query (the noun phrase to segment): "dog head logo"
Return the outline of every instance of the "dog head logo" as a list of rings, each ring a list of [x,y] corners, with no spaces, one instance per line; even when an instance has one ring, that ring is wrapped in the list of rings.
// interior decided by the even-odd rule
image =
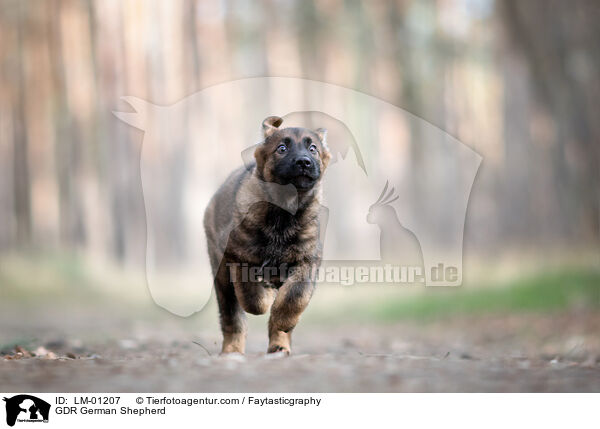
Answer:
[[[216,189],[235,168],[255,162],[256,147],[265,140],[264,118],[280,118],[285,126],[314,130],[327,129],[327,143],[331,155],[322,182],[325,229],[322,261],[344,261],[377,264],[389,261],[405,265],[407,261],[423,267],[423,283],[428,286],[454,286],[462,284],[462,254],[463,234],[470,192],[482,159],[475,151],[430,123],[380,99],[343,87],[305,79],[265,77],[235,80],[206,88],[170,106],[158,106],[134,97],[123,97],[135,112],[114,112],[118,118],[144,132],[140,168],[147,226],[146,277],[150,293],[157,304],[175,314],[186,317],[202,309],[210,298],[213,282],[206,246],[207,240],[202,222],[204,211]],[[282,125],[278,119],[274,124],[267,121],[267,134]],[[392,193],[385,191],[381,200],[374,203],[387,182]],[[218,241],[227,242],[227,230]],[[293,204],[283,209],[294,212]]]
[[[48,422],[51,405],[45,401],[32,395],[17,395],[10,398],[2,398],[6,403],[6,421],[9,426],[14,426],[16,422]]]

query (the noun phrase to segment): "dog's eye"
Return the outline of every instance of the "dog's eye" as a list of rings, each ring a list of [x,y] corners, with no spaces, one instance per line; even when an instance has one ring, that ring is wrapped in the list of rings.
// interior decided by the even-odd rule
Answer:
[[[281,154],[285,153],[287,150],[287,148],[285,144],[280,144],[277,148],[277,152]]]
[[[309,150],[312,154],[316,154],[318,153],[316,145],[312,144],[309,148]]]

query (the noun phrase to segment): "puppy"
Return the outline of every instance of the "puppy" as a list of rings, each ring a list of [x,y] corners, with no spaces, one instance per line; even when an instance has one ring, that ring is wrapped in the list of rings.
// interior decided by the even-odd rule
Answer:
[[[314,274],[321,261],[320,227],[319,220],[321,189],[321,179],[331,157],[326,142],[326,129],[311,130],[303,128],[278,128],[284,120],[273,116],[265,119],[262,124],[264,140],[254,151],[255,164],[237,169],[230,175],[212,198],[205,212],[204,225],[206,232],[223,337],[222,353],[244,353],[246,333],[245,313],[263,314],[271,310],[268,325],[269,343],[267,353],[282,352],[289,354],[291,350],[291,333],[309,302],[314,289]]]

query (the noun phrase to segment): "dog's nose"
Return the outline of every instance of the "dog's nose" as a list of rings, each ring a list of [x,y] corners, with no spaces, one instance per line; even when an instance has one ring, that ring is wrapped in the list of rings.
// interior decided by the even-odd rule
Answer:
[[[296,165],[300,167],[308,168],[311,167],[312,163],[312,161],[309,157],[305,156],[301,157],[296,160]]]

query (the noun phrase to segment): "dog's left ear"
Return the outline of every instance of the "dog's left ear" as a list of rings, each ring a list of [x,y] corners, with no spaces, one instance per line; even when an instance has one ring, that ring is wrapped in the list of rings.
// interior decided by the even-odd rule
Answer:
[[[263,134],[265,139],[274,133],[277,129],[283,122],[283,119],[277,116],[269,116],[262,122],[262,126]]]
[[[315,130],[315,132],[319,138],[323,146],[328,150],[329,150],[327,142],[327,130],[324,128],[319,128]]]
[[[319,138],[320,141],[323,149],[324,149],[324,154],[322,155],[322,159],[325,167],[327,166],[329,161],[331,157],[330,150],[327,143],[327,130],[324,128],[319,128],[315,130],[315,132]]]

